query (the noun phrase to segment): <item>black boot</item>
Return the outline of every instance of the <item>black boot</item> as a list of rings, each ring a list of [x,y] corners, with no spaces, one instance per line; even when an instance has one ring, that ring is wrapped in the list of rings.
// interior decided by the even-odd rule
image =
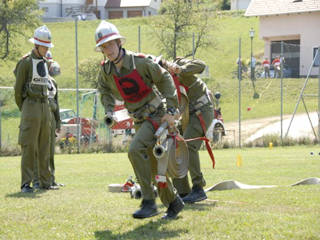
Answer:
[[[190,193],[181,193],[179,194],[180,198],[183,198],[189,194]]]
[[[40,189],[40,184],[37,182],[33,184],[33,188],[36,189]]]
[[[58,183],[54,181],[52,184],[52,186],[64,187],[65,185],[61,183]]]
[[[198,186],[193,186],[192,189],[191,193],[190,193],[182,199],[185,203],[193,203],[205,200],[206,199],[207,199],[206,193],[204,191],[202,187]]]
[[[29,186],[31,185],[25,184],[21,187],[21,192],[24,193],[31,193],[35,190],[31,187]]]
[[[150,200],[147,200],[143,199],[141,204],[141,208],[134,213],[133,216],[135,218],[146,218],[154,216],[158,214],[157,207],[154,199]]]
[[[184,207],[184,203],[180,197],[181,196],[177,196],[175,200],[169,204],[169,206],[166,213],[162,218],[163,219],[171,220],[176,218],[178,214]]]

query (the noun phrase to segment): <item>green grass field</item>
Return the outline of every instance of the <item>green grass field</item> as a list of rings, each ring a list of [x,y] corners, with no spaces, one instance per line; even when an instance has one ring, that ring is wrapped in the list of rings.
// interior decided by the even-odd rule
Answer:
[[[126,154],[102,154],[56,155],[56,173],[57,181],[67,185],[63,188],[57,191],[38,192],[33,194],[23,194],[19,192],[20,180],[20,157],[0,157],[0,239],[105,239],[109,240],[132,239],[179,239],[183,240],[224,239],[304,239],[313,240],[320,239],[320,185],[299,186],[293,187],[289,185],[308,177],[320,177],[320,158],[318,154],[319,148],[314,146],[304,147],[245,149],[216,150],[215,155],[217,163],[213,171],[207,152],[201,152],[202,168],[208,187],[224,180],[236,180],[246,184],[261,185],[280,185],[276,188],[253,190],[233,190],[208,192],[208,200],[195,204],[186,206],[177,220],[167,222],[160,219],[166,210],[157,198],[157,203],[162,214],[152,218],[137,221],[130,216],[139,207],[140,201],[131,199],[128,193],[108,193],[108,185],[112,183],[123,183],[133,172]],[[240,168],[235,165],[238,153],[242,156],[243,164]],[[310,156],[310,151],[315,151],[315,156]]]

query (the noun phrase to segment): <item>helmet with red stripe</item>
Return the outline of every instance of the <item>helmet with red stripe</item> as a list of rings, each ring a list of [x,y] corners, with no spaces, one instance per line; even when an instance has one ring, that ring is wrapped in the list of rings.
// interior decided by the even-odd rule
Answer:
[[[44,25],[35,30],[33,38],[29,39],[30,42],[35,44],[38,45],[44,46],[50,48],[54,47],[54,46],[51,41],[51,33],[47,27],[48,26]]]
[[[122,36],[120,34],[116,26],[111,23],[107,22],[103,20],[99,25],[96,30],[95,34],[96,46],[95,50],[97,51],[101,51],[100,48],[101,45],[105,43],[113,40],[120,39],[122,46],[125,42],[125,38]]]
[[[49,72],[50,76],[54,77],[61,74],[61,69],[59,64],[57,63],[59,62],[53,61],[50,63]]]

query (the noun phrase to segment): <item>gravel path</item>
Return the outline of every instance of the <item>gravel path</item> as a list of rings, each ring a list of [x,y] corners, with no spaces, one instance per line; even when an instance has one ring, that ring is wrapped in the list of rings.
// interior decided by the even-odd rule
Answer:
[[[263,118],[257,119],[253,119],[241,121],[241,136],[242,142],[247,142],[252,141],[261,137],[264,135],[271,135],[278,134],[280,137],[281,127],[280,116],[273,117]],[[315,138],[309,121],[306,113],[303,114],[296,114],[292,122],[288,135],[289,137],[293,138],[310,137]],[[238,144],[239,134],[239,125],[238,121],[234,122],[225,123],[227,133],[226,140],[232,141],[236,144]],[[288,127],[292,117],[292,115],[283,115],[283,138],[288,130]],[[316,133],[317,133],[318,117],[317,112],[310,112],[309,115]]]

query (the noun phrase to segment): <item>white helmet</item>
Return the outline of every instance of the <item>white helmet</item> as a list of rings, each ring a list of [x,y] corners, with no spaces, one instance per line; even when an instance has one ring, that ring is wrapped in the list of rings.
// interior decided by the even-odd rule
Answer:
[[[96,46],[95,50],[100,52],[100,48],[99,48],[102,44],[116,39],[120,39],[121,40],[121,44],[122,46],[125,42],[125,38],[122,36],[120,34],[117,28],[112,24],[103,20],[99,25],[96,30],[95,34]]]
[[[53,56],[52,58],[52,54],[51,51],[48,50],[45,57],[48,59],[46,60],[52,60]]]
[[[43,46],[50,48],[54,47],[54,46],[51,42],[51,33],[47,27],[48,26],[44,25],[36,29],[34,33],[34,37],[28,40],[32,43]]]
[[[57,63],[59,62],[53,61],[50,63],[49,72],[50,76],[54,77],[61,74],[61,69],[59,64]]]

